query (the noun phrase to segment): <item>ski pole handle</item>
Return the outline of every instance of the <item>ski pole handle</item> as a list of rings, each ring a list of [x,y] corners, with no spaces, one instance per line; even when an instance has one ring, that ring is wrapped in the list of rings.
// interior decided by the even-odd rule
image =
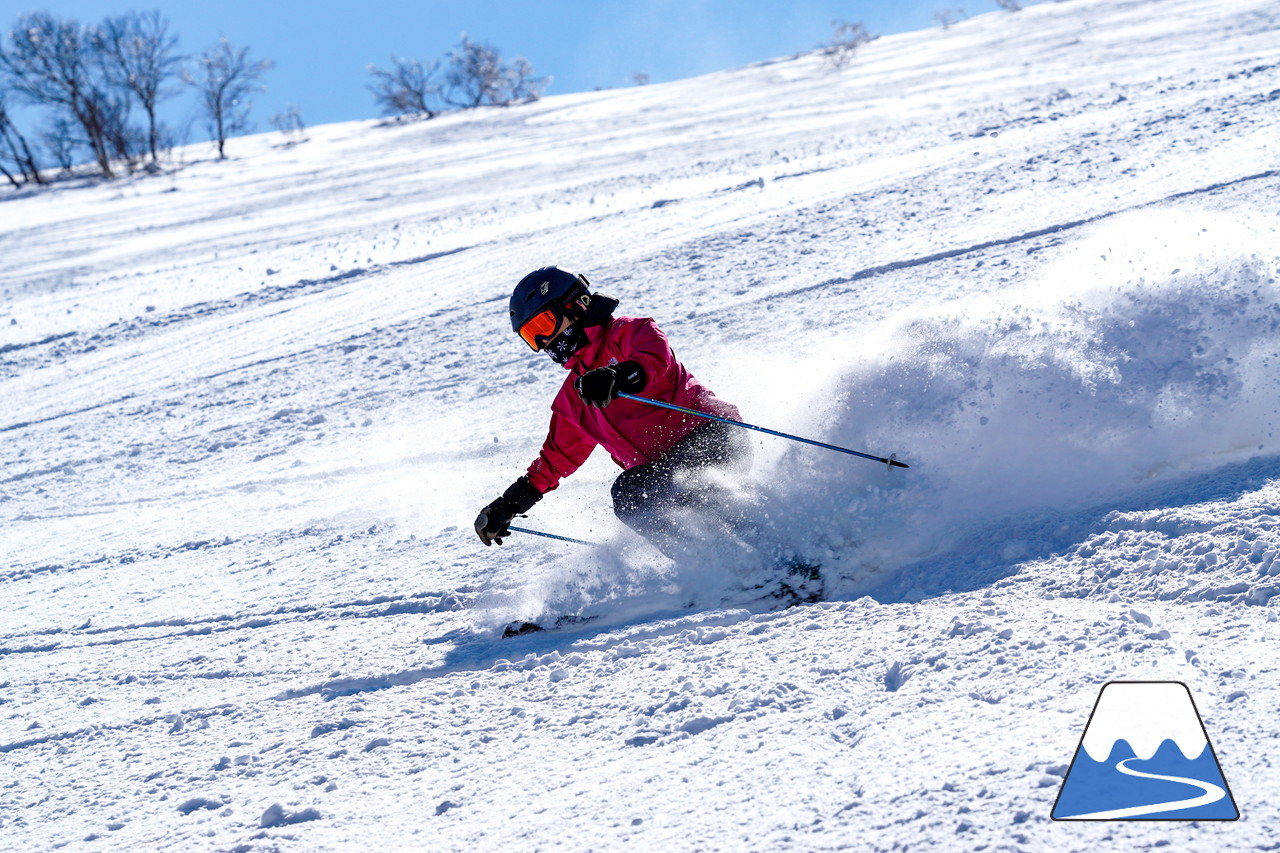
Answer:
[[[885,458],[798,436],[676,405],[620,391],[619,397],[673,410],[730,425],[749,429],[851,455],[885,464],[890,468],[897,467],[906,469],[910,466],[897,460],[893,455]]]

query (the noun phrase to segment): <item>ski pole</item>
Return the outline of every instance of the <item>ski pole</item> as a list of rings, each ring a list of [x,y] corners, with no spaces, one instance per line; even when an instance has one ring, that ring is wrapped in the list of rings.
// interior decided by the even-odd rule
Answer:
[[[507,530],[528,534],[545,537],[577,544],[588,545],[594,545],[594,543],[583,540],[545,532],[509,525]]]
[[[754,430],[835,451],[886,464],[889,468],[898,467],[906,469],[910,466],[897,460],[893,454],[886,458],[856,451],[845,448],[743,422],[652,399],[623,392],[619,392],[619,397],[637,401],[660,407],[735,426]]]

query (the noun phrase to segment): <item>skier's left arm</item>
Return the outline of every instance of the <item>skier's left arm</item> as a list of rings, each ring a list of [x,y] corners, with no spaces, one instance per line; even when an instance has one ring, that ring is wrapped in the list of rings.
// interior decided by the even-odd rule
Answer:
[[[497,499],[484,508],[476,518],[475,529],[483,544],[502,543],[502,538],[510,534],[508,527],[514,516],[526,514],[548,491],[554,490],[562,479],[577,470],[587,460],[597,443],[570,419],[553,410],[548,435],[540,452],[525,474],[520,477]]]
[[[525,476],[536,490],[541,494],[554,490],[562,479],[570,475],[584,464],[598,443],[580,427],[572,417],[567,417],[556,409],[568,403],[563,390],[554,405],[547,436],[538,456],[529,467]]]
[[[541,499],[542,493],[532,486],[528,476],[524,475],[507,488],[502,495],[482,509],[475,521],[475,529],[482,542],[487,546],[495,542],[501,546],[503,537],[510,535],[509,524],[515,516],[524,514]]]

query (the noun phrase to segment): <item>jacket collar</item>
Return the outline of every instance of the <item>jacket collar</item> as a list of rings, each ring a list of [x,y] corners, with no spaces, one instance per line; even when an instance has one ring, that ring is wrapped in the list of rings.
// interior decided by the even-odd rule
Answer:
[[[601,325],[588,326],[583,330],[587,336],[589,342],[566,361],[563,367],[567,370],[573,370],[582,364],[586,370],[588,365],[593,364],[602,346],[607,330],[613,321],[611,317],[608,322]]]

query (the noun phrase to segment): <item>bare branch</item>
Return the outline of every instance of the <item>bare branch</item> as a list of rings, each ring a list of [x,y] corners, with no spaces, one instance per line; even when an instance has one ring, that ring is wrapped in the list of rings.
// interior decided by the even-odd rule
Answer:
[[[3,92],[0,90],[0,169],[15,187],[22,186],[17,177],[2,165],[7,162],[16,168],[23,182],[44,183],[34,156],[26,140],[11,119],[3,98]]]

